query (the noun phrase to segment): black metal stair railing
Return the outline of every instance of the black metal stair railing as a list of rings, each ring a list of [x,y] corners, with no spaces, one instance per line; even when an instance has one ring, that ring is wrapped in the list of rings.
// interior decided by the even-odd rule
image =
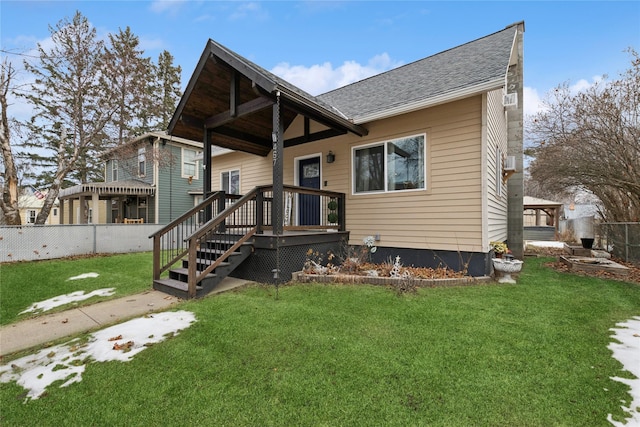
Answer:
[[[188,249],[188,298],[194,298],[196,294],[196,285],[214,270],[241,246],[251,238],[258,230],[257,222],[256,195],[258,189],[254,189],[234,203],[226,208],[216,216],[186,238]]]
[[[199,228],[210,219],[224,209],[226,204],[233,201],[232,196],[228,195],[223,192],[215,192],[198,205],[183,214],[150,236],[153,240],[153,280],[160,279],[161,274],[167,270],[186,255],[188,251],[188,244],[185,239]]]

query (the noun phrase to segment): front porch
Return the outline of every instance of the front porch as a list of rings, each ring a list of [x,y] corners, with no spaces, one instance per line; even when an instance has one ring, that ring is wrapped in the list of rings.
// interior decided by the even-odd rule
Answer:
[[[102,182],[81,184],[61,190],[59,195],[60,205],[60,224],[141,223],[153,223],[149,210],[155,194],[155,189],[152,185],[139,181],[129,180],[117,182]],[[106,208],[100,205],[106,202]]]
[[[213,194],[200,204],[152,235],[154,256],[153,269],[154,288],[184,298],[194,298],[203,296],[213,291],[223,278],[229,276],[267,283],[288,282],[295,271],[301,270],[309,251],[321,253],[338,253],[348,245],[349,234],[345,229],[345,195],[341,193],[285,185],[279,198],[274,197],[274,186],[261,186],[243,196],[229,195],[221,191]]]

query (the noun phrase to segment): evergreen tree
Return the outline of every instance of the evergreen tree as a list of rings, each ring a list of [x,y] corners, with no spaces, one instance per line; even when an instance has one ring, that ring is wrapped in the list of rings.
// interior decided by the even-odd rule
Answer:
[[[159,130],[166,130],[182,95],[181,88],[181,67],[172,65],[174,58],[169,52],[165,50],[159,56],[155,74],[156,90],[156,103],[159,107],[158,116],[159,121],[156,127]]]
[[[128,26],[125,30],[121,30],[115,35],[109,35],[110,45],[105,49],[104,66],[108,87],[116,98],[118,106],[110,124],[110,131],[112,139],[116,146],[121,146],[132,138],[150,130],[149,117],[153,115],[153,100],[151,96],[150,84],[153,74],[153,65],[150,58],[143,57],[144,51],[139,49],[139,40]]]

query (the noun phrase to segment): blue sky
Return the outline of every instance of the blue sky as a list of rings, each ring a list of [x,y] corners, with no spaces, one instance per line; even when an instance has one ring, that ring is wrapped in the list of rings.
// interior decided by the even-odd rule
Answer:
[[[186,85],[207,41],[211,38],[313,94],[318,94],[362,78],[420,59],[500,30],[517,21],[525,20],[525,114],[536,111],[537,99],[561,83],[567,82],[578,87],[588,85],[605,73],[614,78],[629,67],[630,55],[624,51],[630,46],[640,51],[640,1],[503,1],[499,2],[465,1],[434,2],[430,1],[252,1],[60,1],[0,0],[0,50],[17,66],[24,58],[13,53],[32,53],[38,42],[47,43],[50,27],[79,10],[96,28],[102,38],[128,26],[139,37],[146,56],[156,59],[161,50],[167,49],[183,69],[182,84]],[[14,105],[10,115],[19,116],[27,111],[20,105]]]

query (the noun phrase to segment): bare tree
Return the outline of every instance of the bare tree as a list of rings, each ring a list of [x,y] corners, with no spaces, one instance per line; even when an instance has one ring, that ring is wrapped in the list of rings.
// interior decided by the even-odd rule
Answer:
[[[0,146],[4,167],[2,174],[2,197],[0,200],[0,205],[4,218],[5,223],[9,225],[21,225],[21,220],[18,202],[19,197],[18,180],[18,173],[11,146],[11,138],[8,115],[7,111],[8,107],[8,101],[7,97],[11,88],[11,81],[15,74],[15,70],[9,61],[5,58],[0,65],[0,139]]]
[[[95,160],[90,152],[99,148],[104,140],[104,127],[113,114],[115,104],[110,91],[105,90],[106,85],[101,81],[103,77],[103,65],[102,61],[103,43],[97,39],[96,32],[81,13],[77,12],[71,21],[66,17],[54,27],[50,27],[52,46],[49,50],[38,43],[39,62],[35,65],[25,61],[25,69],[34,74],[36,78],[30,89],[24,96],[33,105],[35,114],[28,125],[32,135],[26,148],[32,148],[28,153],[34,163],[51,171],[50,186],[42,209],[36,219],[36,224],[44,224],[66,177],[76,169],[80,161]]]
[[[616,80],[610,82],[605,78],[587,89],[573,95],[566,83],[557,87],[545,102],[546,109],[533,117],[529,124],[534,144],[529,151],[534,157],[529,167],[531,179],[551,192],[560,194],[569,189],[574,188],[594,194],[601,202],[605,219],[611,221],[640,221],[640,56],[630,48],[631,67]]]

